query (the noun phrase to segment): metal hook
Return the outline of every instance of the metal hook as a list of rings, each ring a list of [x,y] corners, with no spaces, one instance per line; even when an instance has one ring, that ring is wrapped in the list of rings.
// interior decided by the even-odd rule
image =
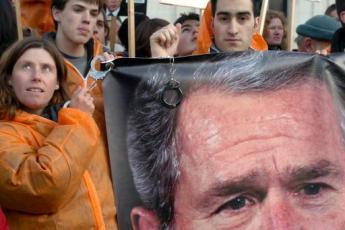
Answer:
[[[173,57],[169,59],[170,67],[170,71],[169,69],[170,75],[170,80],[166,83],[161,91],[160,96],[160,100],[162,104],[162,105],[170,109],[176,108],[181,102],[183,97],[183,93],[180,87],[180,82],[179,82],[174,79],[174,75],[176,71],[175,67],[174,66],[174,57]]]

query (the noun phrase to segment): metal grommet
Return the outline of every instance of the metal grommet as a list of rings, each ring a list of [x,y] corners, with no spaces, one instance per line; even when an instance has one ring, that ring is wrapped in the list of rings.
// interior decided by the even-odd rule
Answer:
[[[176,108],[181,102],[183,97],[183,95],[182,91],[180,87],[180,82],[172,79],[167,83],[166,83],[160,94],[160,100],[163,106],[164,106],[170,109]]]

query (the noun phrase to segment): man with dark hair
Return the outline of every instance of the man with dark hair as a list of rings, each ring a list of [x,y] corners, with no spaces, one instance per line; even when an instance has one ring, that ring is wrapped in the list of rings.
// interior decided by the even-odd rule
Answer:
[[[129,160],[134,178],[134,182],[144,206],[133,208],[131,214],[133,227],[140,230],[153,229],[297,229],[321,230],[328,229],[340,230],[345,228],[345,181],[344,108],[336,83],[341,76],[335,74],[329,75],[325,70],[328,62],[318,56],[313,57],[294,53],[288,54],[277,52],[266,53],[248,52],[243,54],[221,54],[188,72],[185,67],[176,67],[175,78],[179,83],[174,91],[183,90],[183,98],[179,105],[171,90],[164,91],[169,80],[163,71],[150,73],[153,77],[140,83],[136,90],[129,115],[127,131],[127,144]]]
[[[213,43],[210,48],[209,52],[211,53],[235,51],[242,51],[249,50],[253,36],[258,28],[259,22],[259,17],[261,2],[260,0],[212,0],[213,21],[212,26],[214,36]],[[176,43],[178,43],[180,38],[180,30],[179,26],[168,25],[152,35],[150,39],[152,57],[159,57],[172,56],[176,54]],[[177,25],[181,25],[178,22]]]
[[[214,37],[213,43],[210,49],[210,53],[216,52],[223,51],[241,51],[248,50],[250,46],[252,37],[255,32],[258,28],[259,22],[259,18],[261,1],[253,0],[212,0],[212,5],[213,21],[212,25],[213,29]]]
[[[332,42],[331,52],[344,52],[345,50],[345,1],[343,0],[336,0],[336,6],[339,19],[342,24],[342,28],[341,28],[337,30],[333,37]]]
[[[95,79],[93,79],[89,73],[90,69],[91,61],[96,55],[101,55],[103,52],[102,46],[98,40],[94,40],[93,37],[94,31],[99,13],[103,6],[103,0],[52,0],[52,13],[56,27],[56,33],[52,32],[45,35],[46,38],[54,41],[57,47],[63,55],[65,59],[65,63],[68,68],[68,80],[66,85],[64,86],[69,96],[79,87],[88,87],[94,83]],[[104,111],[101,80],[90,92],[95,101],[96,108],[94,113],[94,117],[98,124],[105,141],[106,139],[105,128]],[[114,58],[105,53],[104,54],[106,59]]]
[[[95,109],[93,116],[100,130],[101,135],[99,144],[103,146],[107,150],[106,134],[102,86],[102,82],[93,79],[89,73],[91,62],[94,57],[103,53],[102,46],[99,41],[93,39],[94,30],[99,13],[103,6],[103,0],[53,0],[51,6],[52,14],[56,28],[56,33],[52,32],[45,35],[45,38],[53,41],[64,57],[65,64],[68,70],[66,83],[62,86],[70,98],[78,88],[89,88],[89,92],[95,105]],[[116,228],[116,215],[115,200],[113,195],[113,191],[104,191],[101,196],[94,200],[94,212],[97,222],[104,225],[105,224],[105,228]],[[104,172],[103,177],[107,178],[109,185],[112,185],[109,166],[106,160],[104,163]],[[111,225],[105,223],[103,219],[105,213],[109,216],[113,217]],[[97,181],[93,181],[89,180],[87,185],[97,187]],[[107,151],[104,151],[104,156],[98,156],[104,159],[108,159]],[[105,58],[112,58],[110,55],[104,54]]]
[[[332,4],[328,7],[327,8],[324,14],[334,18],[338,20],[339,20],[338,14],[337,13],[336,4]]]
[[[187,14],[181,14],[181,16],[175,21],[174,25],[175,25],[180,22],[181,26],[181,33],[176,55],[178,56],[182,56],[191,55],[197,48],[197,38],[199,27],[199,15],[195,13],[191,13]]]

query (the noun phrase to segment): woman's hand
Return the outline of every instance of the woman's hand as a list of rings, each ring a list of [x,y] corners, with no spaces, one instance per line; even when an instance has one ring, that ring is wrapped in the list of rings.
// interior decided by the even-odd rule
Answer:
[[[70,101],[69,107],[78,109],[87,113],[93,114],[95,108],[94,101],[93,97],[90,94],[86,88],[81,88],[83,87],[78,86],[77,90],[74,92]]]

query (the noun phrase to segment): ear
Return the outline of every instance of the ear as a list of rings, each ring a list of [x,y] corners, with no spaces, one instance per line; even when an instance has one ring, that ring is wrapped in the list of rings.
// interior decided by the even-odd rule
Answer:
[[[342,23],[345,23],[345,11],[342,11],[340,14],[340,19]]]
[[[60,10],[55,7],[53,7],[52,10],[52,14],[53,18],[56,22],[60,22],[61,12],[61,10]]]
[[[56,90],[60,89],[59,88],[59,84],[56,84],[55,89]]]
[[[132,226],[134,230],[159,230],[160,228],[160,222],[155,212],[152,211],[142,207],[134,207],[131,211],[131,220]]]
[[[304,50],[302,51],[309,52],[314,52],[312,39],[308,37],[306,37],[303,42],[303,48]]]
[[[12,82],[10,78],[8,81],[9,86],[12,86]]]

